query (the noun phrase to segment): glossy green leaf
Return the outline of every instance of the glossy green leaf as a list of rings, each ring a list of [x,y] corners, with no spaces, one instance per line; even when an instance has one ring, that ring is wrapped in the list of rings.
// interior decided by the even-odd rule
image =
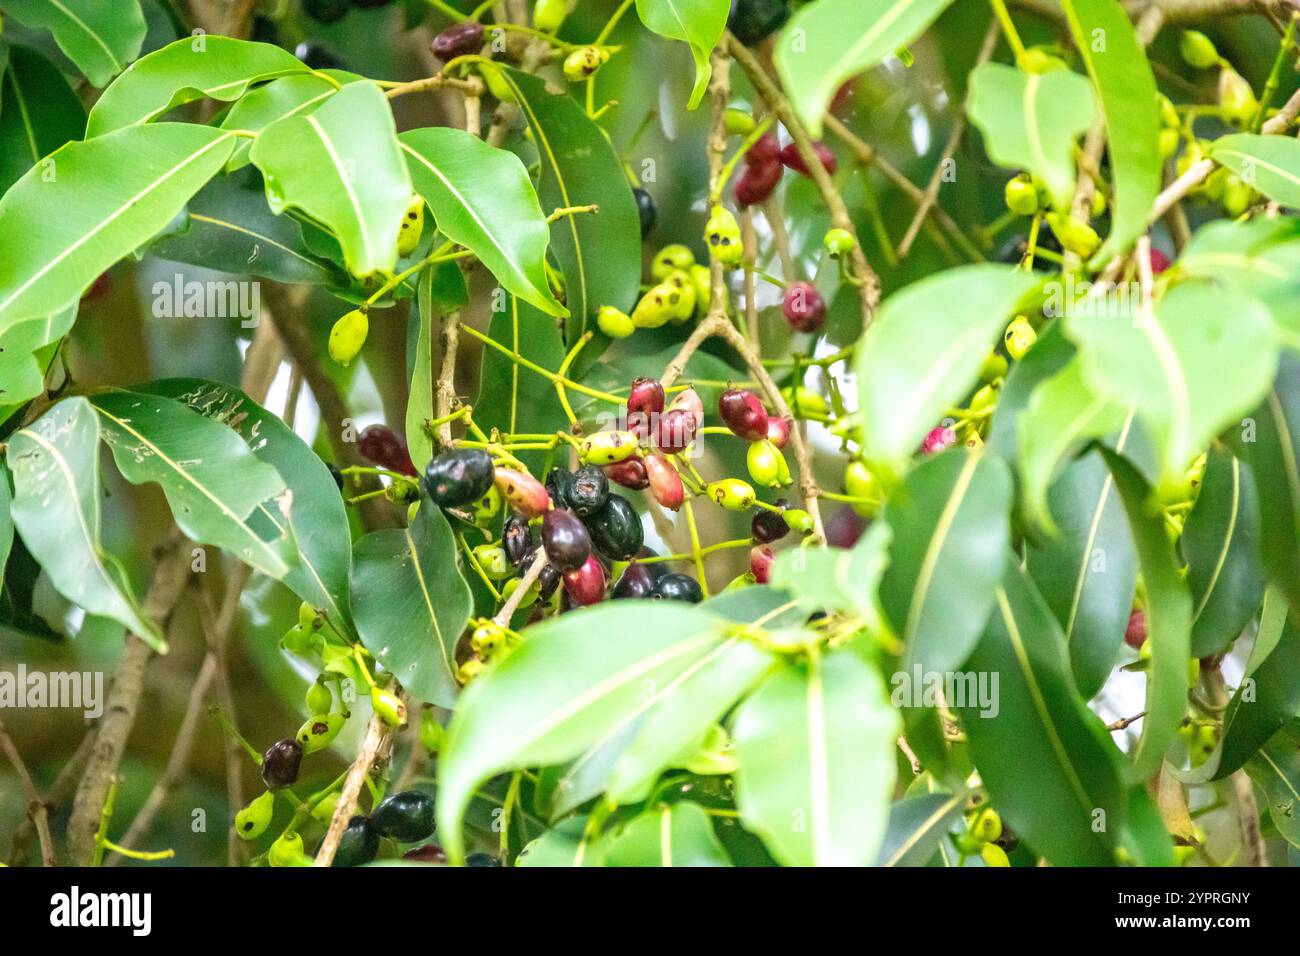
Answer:
[[[836,91],[846,80],[875,66],[920,36],[952,0],[823,0],[803,7],[781,31],[772,59],[795,111],[813,136],[821,136],[822,118]]]
[[[60,593],[89,613],[117,620],[159,652],[166,651],[166,642],[156,626],[145,617],[119,562],[104,550],[100,537],[103,492],[99,468],[99,419],[87,399],[76,397],[59,402],[36,421],[10,437],[5,459],[15,484],[11,510],[13,521],[27,548]]]
[[[441,234],[473,251],[506,290],[551,316],[562,316],[568,313],[550,291],[545,270],[546,251],[550,240],[549,227],[523,163],[513,154],[490,146],[479,139],[458,129],[439,127],[410,130],[398,137],[415,189],[426,199]]]
[[[46,316],[70,307],[107,267],[145,243],[175,217],[186,203],[223,164],[233,145],[232,135],[204,127],[180,124],[160,124],[125,129],[91,141],[68,143],[22,177],[0,201],[0,332],[20,319]]]
[[[1007,558],[1006,575],[996,594],[995,608],[980,642],[964,667],[970,672],[999,676],[996,714],[982,716],[979,706],[958,706],[973,758],[992,803],[1005,820],[1034,850],[1056,865],[1113,865],[1116,836],[1124,823],[1126,800],[1115,751],[1100,720],[1088,710],[1074,685],[1063,637],[1054,618],[1012,555]]]
[[[1107,394],[1095,391],[1084,379],[1082,363],[1075,358],[1054,376],[1038,384],[1018,420],[1020,473],[1022,481],[1022,494],[1027,514],[1050,532],[1054,532],[1053,511],[1049,506],[1048,491],[1062,461],[1085,441],[1118,432],[1120,445],[1124,445],[1131,427],[1132,416],[1128,409],[1112,400]]]
[[[714,833],[712,824],[704,809],[692,802],[681,802],[649,810],[629,822],[607,848],[603,864],[612,867],[700,867],[731,866],[730,861]]]
[[[1141,735],[1131,756],[1130,779],[1134,782],[1145,781],[1161,765],[1166,750],[1175,737],[1185,711],[1192,613],[1191,597],[1176,560],[1159,511],[1152,508],[1152,490],[1129,460],[1104,447],[1102,452],[1127,516],[1147,594],[1146,616],[1151,654],[1146,676],[1147,688]]]
[[[93,137],[127,126],[148,122],[180,105],[205,98],[228,102],[237,100],[255,83],[289,74],[309,71],[309,67],[290,52],[277,46],[216,35],[199,34],[183,37],[135,61],[107,88],[91,110],[87,124],[87,137]]]
[[[647,28],[669,39],[687,42],[691,48],[696,70],[695,81],[689,103],[690,110],[697,108],[705,93],[711,76],[710,56],[725,30],[730,8],[730,0],[636,0],[636,9],[641,20]]]
[[[277,214],[294,207],[329,228],[340,242],[349,272],[363,278],[377,271],[391,271],[397,263],[397,234],[412,195],[411,182],[397,142],[394,122],[386,98],[375,83],[350,83],[310,114],[289,115],[264,128],[250,151],[250,160],[264,173],[268,203]]]
[[[1185,523],[1179,545],[1188,567],[1187,577],[1194,603],[1191,656],[1201,658],[1222,651],[1240,634],[1257,611],[1265,591],[1265,577],[1259,559],[1259,504],[1252,473],[1236,457],[1224,451],[1210,450],[1198,500]]]
[[[1158,147],[1160,122],[1155,76],[1127,12],[1118,0],[1061,0],[1070,31],[1099,97],[1106,124],[1107,144],[1114,181],[1115,198],[1111,232],[1095,258],[1099,261],[1127,250],[1147,228],[1148,215],[1161,186],[1163,163]]]
[[[950,828],[963,815],[967,794],[931,793],[900,800],[891,805],[887,827],[875,865],[889,867],[916,867],[926,865],[935,854],[946,837]]]
[[[928,277],[887,298],[859,347],[855,367],[858,384],[866,457],[894,465],[908,458],[943,416],[946,408],[963,398],[976,381],[985,356],[992,347],[1020,301],[1039,281],[1028,273],[1003,266],[981,265],[956,268]]]
[[[85,108],[58,68],[38,52],[23,46],[10,46],[8,50],[8,61],[0,78],[0,100],[4,101],[0,114],[0,196],[44,157],[68,142],[82,138],[86,120]]]
[[[824,655],[819,651],[774,673],[739,707],[732,723],[738,767],[735,777],[737,807],[744,825],[760,835],[774,858],[788,866],[866,866],[875,860],[884,837],[896,770],[893,748],[902,723],[887,702],[884,683],[878,673],[851,649],[840,649]]]
[[[1040,384],[1060,372],[1074,356],[1074,346],[1064,334],[1061,321],[1053,321],[1041,330],[1037,341],[1029,353],[1011,366],[1001,389],[989,433],[985,441],[986,445],[1009,462],[1023,468],[1019,461],[1019,435],[1026,410],[1033,394]]]
[[[603,304],[629,311],[637,299],[640,280],[640,240],[639,217],[626,175],[603,130],[591,120],[572,96],[549,93],[542,79],[506,67],[500,72],[515,93],[538,148],[541,168],[538,190],[543,210],[549,215],[554,210],[596,204],[600,212],[565,216],[552,225],[552,248],[564,274],[569,317],[565,338],[572,343],[590,326],[594,330],[596,313]]]
[[[82,71],[94,86],[103,87],[138,55],[146,34],[146,23],[138,0],[114,0],[112,4],[97,0],[5,0],[4,11],[26,27],[49,29],[59,47]]]
[[[1267,393],[1278,365],[1278,341],[1269,314],[1261,305],[1204,282],[1188,282],[1169,289],[1152,315],[1123,309],[1103,310],[1101,315],[1067,317],[1067,332],[1079,348],[1082,377],[1093,393],[1135,407],[1160,451],[1162,481],[1177,483],[1189,465],[1222,429],[1241,420]]]
[[[425,500],[410,528],[384,529],[364,536],[355,544],[351,580],[353,616],[363,643],[416,699],[447,708],[454,706],[457,695],[455,648],[474,608],[470,591],[456,563],[457,547],[450,525],[440,509]]]
[[[943,673],[958,669],[977,643],[993,605],[994,592],[1004,573],[1003,559],[1010,542],[1009,517],[1013,486],[1004,461],[988,453],[970,453],[961,447],[924,461],[909,473],[904,484],[887,502],[881,518],[892,530],[890,562],[880,587],[881,604],[905,648],[900,670],[908,674],[917,666],[924,671]]]
[[[252,274],[288,283],[339,285],[344,281],[341,272],[311,254],[305,244],[301,225],[292,218],[271,213],[260,188],[251,189],[237,176],[218,176],[206,185],[187,205],[185,226],[179,231],[170,232],[149,246],[150,254],[163,259],[195,265],[235,274]]]
[[[987,154],[1000,166],[1030,171],[1043,182],[1057,210],[1069,210],[1075,187],[1074,153],[1077,138],[1091,126],[1095,109],[1091,87],[1085,78],[1064,68],[1036,74],[998,63],[985,63],[971,73],[970,119],[983,134]]]
[[[1269,741],[1285,722],[1300,713],[1300,677],[1295,664],[1300,657],[1300,629],[1289,616],[1272,651],[1258,660],[1254,654],[1240,685],[1230,701],[1224,716],[1224,729],[1220,760],[1213,779],[1223,779],[1239,769]]]
[[[588,816],[580,815],[563,820],[524,847],[515,861],[518,867],[602,867],[607,841],[599,839],[592,841],[587,833]]]
[[[338,91],[340,85],[360,81],[363,77],[341,70],[324,70],[283,76],[248,91],[231,107],[220,124],[222,128],[257,133],[274,122],[289,116],[311,113]],[[248,164],[251,141],[244,139],[239,142],[227,164],[227,171],[234,171]]]
[[[288,502],[267,502],[285,492],[286,484],[274,468],[258,460],[233,430],[196,412],[184,403],[153,394],[119,391],[97,392],[91,400],[100,421],[101,433],[125,479],[135,484],[156,483],[162,488],[179,529],[194,542],[220,547],[236,558],[278,580],[289,571],[286,550],[291,556],[292,542],[281,535],[281,528],[267,520],[262,507],[286,509]]]
[[[5,584],[5,571],[14,540],[15,530],[10,510],[13,498],[13,491],[8,470],[0,469],[0,588]]]
[[[346,634],[352,631],[348,584],[351,561],[351,547],[347,515],[338,488],[323,461],[281,419],[229,385],[195,379],[174,379],[151,383],[143,389],[175,399],[234,430],[248,444],[257,459],[274,467],[290,491],[290,510],[287,525],[281,511],[267,502],[260,507],[263,517],[295,541],[299,552],[282,582],[307,603],[328,615],[332,623]]]
[[[1209,156],[1238,175],[1245,183],[1281,205],[1292,208],[1300,208],[1300,142],[1289,136],[1267,135],[1240,133],[1221,137],[1210,144]]]
[[[526,641],[467,688],[457,705],[439,761],[438,828],[443,845],[454,862],[463,856],[462,818],[472,794],[489,777],[504,770],[558,764],[574,759],[608,733],[609,728],[646,708],[646,690],[667,687],[715,651],[725,639],[720,620],[691,606],[662,602],[625,601],[574,611],[531,628]]]
[[[808,619],[808,613],[789,593],[767,585],[754,585],[732,590],[726,590],[709,598],[699,605],[700,609],[732,622],[740,624],[755,624],[768,629],[777,629],[800,625]]]
[[[1300,847],[1300,748],[1287,733],[1278,733],[1256,752],[1244,765],[1244,769],[1264,794],[1264,803],[1271,819],[1280,834],[1294,847]]]
[[[77,310],[74,306],[50,318],[25,320],[0,333],[0,406],[15,405],[32,399],[44,390],[45,363],[38,361],[38,351],[55,342],[68,332],[75,320]]]
[[[1284,592],[1292,607],[1300,607],[1300,360],[1284,354],[1280,362],[1277,378],[1259,408],[1233,431],[1234,444],[1240,454],[1250,465],[1259,494],[1260,528],[1260,558],[1269,580]]]
[[[890,527],[882,521],[871,526],[854,547],[849,549],[835,548],[816,549],[794,548],[780,551],[769,578],[773,587],[787,590],[809,612],[836,610],[856,614],[870,630],[879,632],[882,621],[877,591],[889,559]]]

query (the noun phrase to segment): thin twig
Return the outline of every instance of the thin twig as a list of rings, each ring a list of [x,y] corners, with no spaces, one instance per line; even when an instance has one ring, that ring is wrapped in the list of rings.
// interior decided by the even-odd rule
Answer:
[[[49,828],[47,807],[38,790],[26,765],[6,730],[2,721],[0,721],[0,748],[18,776],[28,804],[27,812],[38,836],[42,857],[42,865],[46,867],[58,866],[53,840]]]

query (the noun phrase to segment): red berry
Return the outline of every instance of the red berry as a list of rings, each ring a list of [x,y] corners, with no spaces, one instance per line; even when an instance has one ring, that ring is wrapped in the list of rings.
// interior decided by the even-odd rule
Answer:
[[[751,442],[760,440],[767,437],[769,426],[769,414],[757,395],[750,391],[730,387],[720,395],[718,405],[719,414],[723,421],[734,434]]]
[[[789,168],[805,176],[810,175],[809,170],[796,144],[792,142],[784,147],[780,153],[780,161]],[[834,153],[823,142],[814,142],[813,148],[826,172],[830,175],[834,175],[838,166],[838,161]]]
[[[628,412],[643,412],[651,414],[655,414],[663,411],[665,406],[665,392],[663,386],[658,380],[646,377],[638,377],[632,383],[627,402]]]
[[[939,453],[956,443],[957,439],[956,433],[952,429],[945,426],[938,426],[930,431],[922,444],[922,452],[927,455]]]
[[[790,439],[792,424],[791,419],[777,416],[769,416],[766,439],[779,449],[785,448]]]
[[[658,417],[655,440],[658,448],[665,453],[677,453],[682,451],[694,440],[697,429],[696,417],[688,410],[683,408],[673,408]]]
[[[677,471],[665,457],[659,454],[650,454],[644,460],[645,470],[647,474],[651,493],[660,506],[673,511],[679,510],[683,502],[685,494],[683,484]]]
[[[840,86],[832,100],[828,111],[834,114],[840,112],[850,99],[853,93],[855,84],[853,80],[849,80]]]
[[[563,578],[565,591],[576,605],[591,605],[603,599],[605,586],[605,573],[602,565],[595,555],[590,555],[580,567],[564,573]]]
[[[550,497],[545,487],[531,475],[502,467],[496,467],[494,471],[494,482],[507,503],[526,518],[531,519],[544,514],[550,505]]]
[[[690,412],[694,418],[697,428],[703,423],[704,416],[703,403],[698,393],[692,388],[687,388],[677,394],[667,406],[668,410],[681,409]]]
[[[1144,611],[1140,609],[1134,609],[1130,615],[1124,637],[1125,643],[1135,650],[1139,650],[1145,642],[1148,636],[1148,630]]]
[[[1150,251],[1150,261],[1153,274],[1159,274],[1167,270],[1170,264],[1170,260],[1164,253],[1157,249],[1153,248]]]
[[[448,860],[446,853],[438,844],[428,844],[406,851],[403,855],[403,859],[409,861],[436,864],[446,864]]]
[[[815,332],[824,324],[826,313],[825,303],[820,293],[812,283],[797,280],[787,286],[783,303],[783,313],[790,327],[797,332]]]
[[[751,549],[750,558],[750,570],[757,584],[768,584],[771,567],[775,559],[773,551],[765,545],[760,545]]]
[[[370,425],[362,432],[358,440],[358,450],[363,457],[380,467],[414,477],[418,474],[414,466],[405,442],[386,425]]]
[[[750,166],[770,165],[781,161],[781,149],[779,141],[773,132],[768,132],[758,139],[745,154],[745,161]]]
[[[737,181],[734,188],[734,193],[738,204],[743,207],[762,203],[770,197],[780,182],[784,171],[783,165],[777,161],[759,164],[751,163]]]
[[[448,62],[460,56],[476,54],[482,49],[484,38],[484,28],[479,22],[467,21],[450,26],[435,36],[431,44],[431,49],[435,57],[444,62]]]
[[[620,462],[604,466],[605,473],[608,478],[618,484],[634,490],[642,490],[649,486],[649,479],[646,467],[641,457],[634,456]]]
[[[825,527],[827,543],[834,547],[850,548],[855,545],[865,530],[868,521],[848,506],[844,506],[835,512],[826,522]]]

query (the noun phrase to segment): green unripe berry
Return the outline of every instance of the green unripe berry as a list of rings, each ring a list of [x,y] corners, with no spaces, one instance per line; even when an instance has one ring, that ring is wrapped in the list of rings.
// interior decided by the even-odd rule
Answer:
[[[1158,148],[1161,159],[1166,160],[1174,155],[1177,151],[1181,138],[1180,129],[1166,127],[1161,130],[1158,139]]]
[[[418,245],[422,234],[424,223],[424,201],[422,196],[414,196],[403,217],[399,232],[397,246],[399,257],[405,258],[413,253]]]
[[[463,662],[457,669],[457,678],[462,685],[467,684],[483,673],[486,669],[486,665],[482,660],[475,657],[471,657]]]
[[[1002,833],[1002,824],[999,816],[993,808],[986,806],[978,810],[971,821],[969,829],[971,834],[982,843],[991,843],[999,838]]]
[[[847,229],[833,228],[824,235],[823,243],[825,250],[831,258],[838,259],[854,250],[857,246],[857,240]]]
[[[296,833],[286,833],[275,840],[268,852],[268,862],[271,867],[279,867],[310,866],[313,861],[303,853],[303,842],[301,836]]]
[[[255,840],[263,834],[271,822],[274,806],[274,795],[269,790],[254,799],[236,814],[235,823],[236,834],[241,840],[250,841]]]
[[[488,543],[475,546],[472,552],[475,559],[488,578],[492,580],[503,580],[514,575],[514,569],[505,552],[504,548]]]
[[[487,527],[501,510],[502,497],[499,490],[493,484],[484,495],[475,501],[472,507],[474,523],[481,527]]]
[[[321,798],[311,810],[312,818],[328,826],[332,819],[340,797],[338,792],[334,791]]]
[[[1232,218],[1236,218],[1244,214],[1250,206],[1254,197],[1254,190],[1243,180],[1235,174],[1229,174],[1225,179],[1221,203],[1226,214]]]
[[[994,843],[989,843],[980,848],[980,855],[986,866],[996,868],[1009,867],[1010,863],[1009,859],[1005,851],[1001,847]]]
[[[1184,30],[1180,36],[1179,47],[1180,53],[1186,63],[1194,68],[1201,69],[1207,69],[1219,63],[1220,58],[1214,43],[1203,33],[1192,30]]]
[[[639,446],[636,434],[630,431],[603,431],[594,433],[583,440],[579,447],[579,457],[583,463],[602,466],[624,461],[633,455]]]
[[[651,275],[657,281],[662,281],[675,271],[679,269],[688,269],[695,264],[695,259],[693,254],[687,246],[680,244],[672,244],[662,248],[653,259],[651,265]]]
[[[306,656],[312,652],[316,644],[316,633],[314,629],[309,627],[304,627],[300,624],[296,624],[286,631],[281,640],[281,647],[291,653],[301,656]]]
[[[756,498],[756,494],[752,486],[743,480],[732,478],[728,478],[712,482],[707,487],[708,496],[722,507],[729,510],[740,511],[749,509],[753,504]]]
[[[728,108],[724,115],[724,122],[726,133],[730,136],[748,136],[756,128],[756,122],[751,114],[738,108]]]
[[[721,205],[714,207],[705,228],[705,238],[711,253],[717,260],[725,265],[733,266],[739,264],[744,256],[744,248],[739,224],[732,213]]]
[[[308,713],[313,714],[322,714],[329,713],[333,705],[333,695],[325,684],[318,682],[314,682],[308,687],[305,700]]]
[[[1092,218],[1097,218],[1104,214],[1107,208],[1107,201],[1104,193],[1099,189],[1094,189],[1091,199],[1090,212]]]
[[[852,459],[846,468],[844,479],[845,491],[849,496],[865,500],[852,502],[852,507],[860,515],[867,518],[873,518],[878,514],[881,497],[881,492],[878,480],[862,461]]]
[[[822,395],[811,389],[801,386],[794,388],[788,386],[781,389],[781,393],[791,412],[797,417],[804,415],[822,416],[828,414],[830,408]]]
[[[445,739],[445,729],[437,720],[433,710],[431,708],[423,710],[420,727],[420,743],[429,753],[434,754],[438,753],[442,746]]]
[[[764,439],[750,443],[747,453],[747,469],[754,483],[774,488],[784,487],[790,481],[790,474],[782,453],[771,442]]]
[[[688,271],[695,290],[697,312],[702,316],[709,312],[712,304],[712,275],[709,267],[702,264],[696,264],[689,267]],[[730,300],[728,288],[724,282],[722,288],[721,311],[725,314],[730,313]]]
[[[403,701],[396,694],[375,686],[371,691],[371,701],[374,712],[389,726],[398,727],[405,726],[407,719],[407,709]]]
[[[512,87],[505,77],[500,67],[490,63],[479,63],[479,71],[489,91],[495,98],[504,103],[515,103],[517,98]]]
[[[793,531],[801,535],[806,536],[813,533],[815,526],[811,515],[806,510],[790,508],[783,511],[782,515],[788,527]]]
[[[471,646],[476,654],[485,659],[489,658],[505,644],[506,636],[504,630],[494,622],[489,620],[476,627],[471,636]]]
[[[672,316],[674,296],[679,296],[679,291],[666,283],[662,282],[648,291],[636,305],[630,317],[634,326],[638,328],[657,328],[667,323]]]
[[[332,359],[339,364],[345,366],[349,365],[362,348],[368,335],[368,319],[365,312],[358,309],[347,313],[336,322],[331,330],[328,342],[328,350]]]
[[[553,35],[559,31],[567,16],[567,3],[563,0],[537,0],[533,12],[533,27],[541,32]]]
[[[574,50],[565,58],[563,65],[563,72],[566,79],[576,82],[588,79],[596,73],[609,59],[609,51],[593,46],[585,46]]]
[[[1021,69],[1027,72],[1035,74],[1042,74],[1055,70],[1068,68],[1066,63],[1061,59],[1040,48],[1030,48],[1020,57],[1018,64]]]
[[[1258,109],[1258,103],[1252,88],[1247,80],[1231,67],[1224,66],[1220,73],[1219,90],[1219,105],[1225,120],[1245,126],[1252,122]]]
[[[321,713],[309,718],[300,728],[296,736],[298,743],[302,746],[304,755],[315,753],[329,746],[337,736],[345,722],[342,714]]]
[[[528,589],[518,606],[520,610],[531,607],[536,601],[539,591],[539,585],[535,582]],[[507,580],[501,590],[503,600],[509,600],[513,594],[522,584],[521,579],[515,577]]]
[[[601,332],[611,338],[618,339],[626,338],[634,332],[636,327],[631,318],[624,312],[611,306],[601,306],[597,314],[597,325]]]
[[[1181,123],[1176,108],[1170,99],[1163,94],[1159,94],[1159,105],[1161,120],[1165,127],[1175,129],[1180,129]]]
[[[1004,335],[1004,340],[1008,353],[1014,360],[1019,360],[1030,350],[1037,340],[1037,334],[1027,319],[1023,316],[1017,316],[1008,326]]]
[[[1047,222],[1065,250],[1082,258],[1089,258],[1101,245],[1101,239],[1092,227],[1076,220],[1067,214],[1051,212],[1046,215]]]
[[[1008,181],[1004,190],[1005,203],[1009,210],[1018,215],[1027,216],[1035,214],[1039,208],[1039,194],[1031,179],[1024,173]]]
[[[664,284],[671,286],[675,289],[675,293],[669,295],[670,317],[673,322],[679,324],[691,318],[695,313],[697,302],[697,292],[690,274],[687,270],[675,270],[664,280]]]

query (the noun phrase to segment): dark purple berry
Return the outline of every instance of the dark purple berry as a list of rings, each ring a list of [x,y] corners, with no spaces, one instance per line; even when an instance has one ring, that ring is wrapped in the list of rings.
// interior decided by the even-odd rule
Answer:
[[[483,449],[456,449],[442,453],[432,459],[426,469],[424,477],[424,490],[433,502],[441,507],[456,507],[470,504],[487,494],[493,484],[494,470],[491,456]]]
[[[368,819],[361,814],[352,817],[344,831],[337,848],[332,865],[339,868],[358,866],[372,861],[378,853],[380,838]]]
[[[564,509],[553,509],[544,514],[542,526],[542,539],[549,562],[563,572],[575,571],[586,563],[591,553],[592,541],[587,529],[573,513]]]
[[[370,814],[370,823],[377,832],[398,842],[411,843],[425,839],[433,833],[435,825],[435,806],[433,798],[419,791],[409,790],[391,795],[382,801]]]
[[[824,324],[826,313],[826,305],[820,293],[813,284],[804,281],[792,282],[787,288],[783,301],[783,313],[790,327],[796,332],[815,332]]]
[[[718,405],[719,414],[723,421],[734,434],[751,442],[767,438],[769,424],[769,415],[761,400],[751,391],[734,388],[729,388],[720,395]]]
[[[435,57],[445,63],[462,56],[476,54],[481,50],[484,40],[484,30],[482,25],[476,22],[468,21],[448,26],[432,40],[431,49]]]
[[[303,747],[294,738],[287,738],[276,741],[264,751],[261,769],[262,778],[268,790],[278,790],[291,785],[297,781],[303,754]]]
[[[568,505],[578,516],[585,518],[596,513],[602,509],[610,498],[609,483],[604,471],[596,465],[586,465],[581,467],[574,473],[568,491]]]

